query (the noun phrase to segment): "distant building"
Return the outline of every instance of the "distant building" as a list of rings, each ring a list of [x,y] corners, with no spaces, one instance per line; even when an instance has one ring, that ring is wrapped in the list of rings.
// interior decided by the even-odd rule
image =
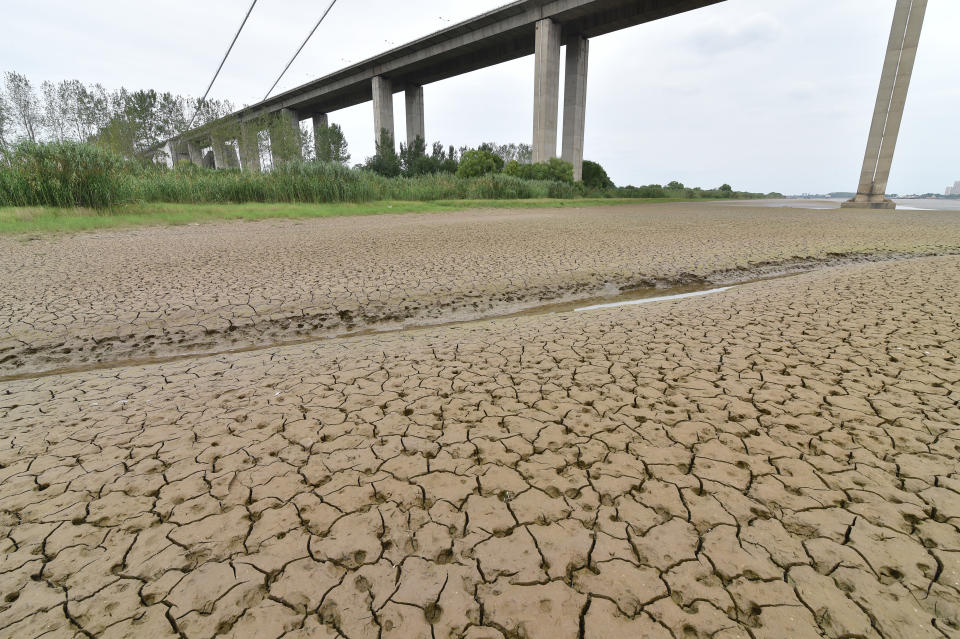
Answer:
[[[956,181],[952,187],[947,187],[945,194],[947,196],[955,195],[960,197],[960,181]]]

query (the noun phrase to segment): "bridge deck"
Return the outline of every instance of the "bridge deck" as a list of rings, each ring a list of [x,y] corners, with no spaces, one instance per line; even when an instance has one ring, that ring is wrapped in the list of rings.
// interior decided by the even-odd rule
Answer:
[[[371,79],[379,74],[391,79],[394,92],[398,92],[410,85],[423,85],[529,55],[535,52],[535,22],[549,17],[562,26],[564,38],[577,34],[593,37],[717,3],[724,0],[518,0],[315,80],[243,109],[216,123],[212,123],[183,135],[180,140],[197,140],[208,134],[210,128],[225,121],[246,121],[287,108],[296,111],[302,119],[367,102],[372,99]]]

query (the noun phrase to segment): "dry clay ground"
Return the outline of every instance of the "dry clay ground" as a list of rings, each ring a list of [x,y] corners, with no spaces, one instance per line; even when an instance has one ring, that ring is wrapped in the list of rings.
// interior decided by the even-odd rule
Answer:
[[[557,639],[909,638],[960,637],[960,257],[939,257],[850,266],[752,284],[707,297],[610,310],[508,319],[0,384],[0,637],[193,637]]]
[[[709,204],[643,205],[576,210],[469,211],[460,213],[244,223],[87,234],[51,239],[0,239],[0,376],[157,356],[269,344],[399,322],[420,323],[514,309],[519,305],[590,294],[613,285],[624,289],[656,283],[725,282],[816,261],[836,261],[845,256],[960,252],[960,216],[953,212],[919,211],[872,212],[777,209]]]

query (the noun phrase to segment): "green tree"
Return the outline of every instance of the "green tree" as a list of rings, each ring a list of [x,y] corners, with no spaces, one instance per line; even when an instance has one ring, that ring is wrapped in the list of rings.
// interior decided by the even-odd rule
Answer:
[[[186,99],[187,105],[190,112],[190,117],[186,118],[187,122],[192,121],[192,127],[198,127],[222,118],[234,111],[233,105],[230,101],[193,99]]]
[[[455,174],[458,167],[458,163],[455,148],[451,144],[446,152],[441,142],[435,142],[432,147],[431,158],[436,164],[439,172]]]
[[[350,156],[347,143],[341,127],[335,123],[328,126],[322,126],[315,130],[315,142],[316,160],[323,162],[331,162],[341,164],[345,164],[350,160]]]
[[[488,150],[482,149],[476,149],[474,150],[469,150],[463,153],[456,173],[457,177],[465,178],[478,177],[490,173],[495,173],[500,172],[503,167],[503,159]]]
[[[400,157],[403,175],[409,177],[439,173],[443,159],[437,156],[438,149],[442,156],[443,152],[442,145],[435,144],[431,155],[426,154],[426,144],[422,137],[417,136],[413,142],[408,146],[400,144]]]
[[[393,137],[386,128],[382,128],[380,134],[380,138],[376,146],[376,152],[374,156],[366,160],[364,168],[386,177],[396,177],[400,175],[402,170],[401,162],[397,153]]]
[[[153,90],[129,92],[123,88],[107,96],[107,120],[99,126],[94,138],[96,144],[113,151],[128,159],[139,158],[156,159],[165,152],[157,150],[161,143],[183,131],[189,122],[186,116],[187,99],[168,93],[159,93]],[[89,117],[78,107],[76,118],[81,128],[89,126]],[[91,102],[98,108],[102,108],[95,97]],[[78,90],[78,94],[86,98],[82,92]]]
[[[9,110],[5,97],[1,92],[0,95],[0,152],[6,150],[8,146],[7,138],[10,133],[10,123],[11,125]]]
[[[501,158],[505,164],[510,162],[515,161],[521,164],[529,164],[532,156],[532,148],[529,144],[517,143],[500,144],[492,142],[486,142],[477,147],[480,149],[490,151]]]
[[[60,90],[60,86],[48,81],[41,83],[42,109],[42,122],[49,135],[50,140],[61,142],[68,138],[67,112],[68,108],[66,96]]]
[[[583,175],[582,180],[585,186],[590,188],[603,189],[612,188],[615,186],[613,182],[609,177],[607,173],[599,163],[586,160],[583,163]]]
[[[506,161],[504,155],[510,153],[509,145],[498,145],[491,143],[483,143],[478,148],[478,150],[483,151],[492,155],[497,166],[496,171],[501,172]]]
[[[64,139],[70,139],[83,142],[89,140],[99,129],[99,120],[105,107],[96,104],[98,90],[105,95],[105,91],[102,86],[96,85],[91,89],[87,89],[79,80],[64,80],[56,85],[56,104],[58,115],[62,122],[63,135]],[[105,99],[102,104],[106,104]]]
[[[26,77],[16,72],[6,72],[5,77],[5,83],[11,118],[19,128],[23,137],[32,142],[36,142],[42,122],[42,115],[37,98],[32,85]]]
[[[682,190],[686,188],[682,182],[676,181],[672,181],[667,184],[666,188],[670,190]]]
[[[95,84],[88,87],[77,81],[71,81],[77,84],[72,88],[75,92],[75,121],[74,125],[76,132],[74,139],[81,141],[87,141],[93,138],[102,127],[106,125],[110,117],[109,100],[106,89],[101,84]]]

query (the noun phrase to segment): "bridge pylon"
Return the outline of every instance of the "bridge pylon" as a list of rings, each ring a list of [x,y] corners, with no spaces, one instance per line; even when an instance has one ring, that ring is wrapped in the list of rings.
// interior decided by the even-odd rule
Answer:
[[[895,209],[897,204],[885,197],[890,172],[927,6],[927,0],[897,0],[892,27],[884,64],[861,176],[856,197],[840,205],[844,208]]]

